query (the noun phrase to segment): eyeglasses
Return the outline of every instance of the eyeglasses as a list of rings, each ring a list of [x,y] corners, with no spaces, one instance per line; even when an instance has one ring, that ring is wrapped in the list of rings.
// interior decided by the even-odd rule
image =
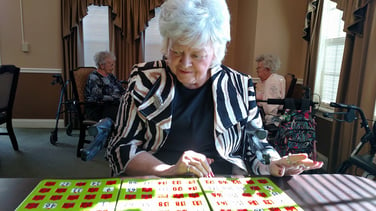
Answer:
[[[206,58],[207,54],[205,52],[199,51],[195,51],[191,53],[190,52],[190,57],[193,61],[197,61],[197,62],[201,61]],[[170,48],[169,49],[169,50],[172,54],[173,57],[178,58],[182,57],[185,53],[184,51],[174,50],[176,49]]]

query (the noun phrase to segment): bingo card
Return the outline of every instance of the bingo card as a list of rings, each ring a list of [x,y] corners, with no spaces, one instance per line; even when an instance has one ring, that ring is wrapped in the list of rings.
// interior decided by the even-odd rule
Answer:
[[[122,185],[120,192],[116,211],[132,210],[175,211],[182,210],[191,211],[205,211],[210,210],[209,206],[201,189],[197,178],[172,178],[168,179],[124,179]]]
[[[215,178],[200,178],[199,181],[210,205],[212,210],[219,211],[244,211],[262,211],[267,210],[280,211],[299,211],[304,209],[300,207],[285,193],[268,178],[264,177],[244,178],[226,178],[217,177]]]
[[[21,211],[26,210],[30,211],[45,210],[80,210],[84,211],[93,210],[114,210],[115,208],[121,183],[121,179],[115,178],[109,178],[111,179],[69,180],[46,179],[41,181],[21,204],[17,207],[16,211]]]
[[[106,211],[140,211],[144,210],[163,211],[205,211],[209,210],[220,211],[262,211],[266,210],[297,211],[304,210],[267,177],[240,178],[214,177],[216,178],[122,178],[94,179],[72,180],[58,180],[52,179],[42,180],[19,206],[16,210],[21,211],[26,210],[31,211],[42,210],[59,210]]]

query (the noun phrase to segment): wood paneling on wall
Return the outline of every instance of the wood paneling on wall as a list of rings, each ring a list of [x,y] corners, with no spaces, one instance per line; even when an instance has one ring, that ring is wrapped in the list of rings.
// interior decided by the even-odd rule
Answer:
[[[60,89],[62,87],[58,84],[54,85],[51,84],[53,78],[51,73],[21,73],[18,84],[17,91],[15,99],[13,115],[14,118],[35,119],[55,119],[59,100]],[[54,128],[54,125],[50,126]]]

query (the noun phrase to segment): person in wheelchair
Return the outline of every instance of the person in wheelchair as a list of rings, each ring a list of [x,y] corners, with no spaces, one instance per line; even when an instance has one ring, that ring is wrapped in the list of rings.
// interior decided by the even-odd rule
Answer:
[[[256,135],[263,127],[256,103],[252,78],[248,75],[243,74],[221,64],[225,54],[227,44],[230,40],[230,17],[227,5],[225,0],[208,0],[204,1],[190,0],[165,0],[161,7],[159,22],[160,32],[163,38],[162,53],[166,56],[166,60],[151,61],[134,65],[129,81],[127,92],[122,97],[113,135],[108,143],[106,155],[114,176],[135,176],[152,175],[162,177],[193,175],[199,177],[213,177],[214,173],[219,175],[242,174],[285,176],[302,173],[304,170],[320,168],[323,163],[308,159],[307,154],[297,154],[281,157],[268,143],[264,137]],[[252,149],[252,143],[262,146],[270,157],[270,162],[263,162]],[[248,126],[252,134],[252,141],[244,138]]]
[[[256,59],[257,65],[256,72],[261,81],[256,84],[256,100],[262,101],[266,101],[269,99],[285,99],[285,92],[286,82],[284,77],[276,73],[280,67],[280,60],[278,56],[270,54],[260,54]],[[279,111],[283,109],[283,105],[269,104],[266,102],[258,102],[257,104],[263,113],[263,117],[264,125],[265,129],[274,130],[279,124],[278,117],[280,116]]]
[[[101,119],[106,117],[110,117],[113,121],[115,120],[119,104],[119,100],[121,96],[126,92],[122,84],[116,77],[113,73],[115,65],[116,58],[111,52],[105,51],[101,51],[95,54],[94,59],[97,69],[90,74],[87,81],[85,88],[85,117],[90,120],[97,121]]]

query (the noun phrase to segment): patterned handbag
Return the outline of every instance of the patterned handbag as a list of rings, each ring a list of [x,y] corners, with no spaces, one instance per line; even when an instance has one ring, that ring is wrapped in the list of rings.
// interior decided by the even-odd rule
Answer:
[[[314,160],[316,159],[316,122],[313,114],[312,113],[312,107],[308,105],[303,109],[299,110],[291,109],[286,109],[284,115],[281,116],[281,121],[275,138],[272,144],[275,149],[279,152],[281,156],[288,155],[289,153],[293,154],[300,153],[307,153],[310,158]],[[300,108],[304,108],[304,105],[302,107]],[[302,103],[304,104],[304,101]]]

